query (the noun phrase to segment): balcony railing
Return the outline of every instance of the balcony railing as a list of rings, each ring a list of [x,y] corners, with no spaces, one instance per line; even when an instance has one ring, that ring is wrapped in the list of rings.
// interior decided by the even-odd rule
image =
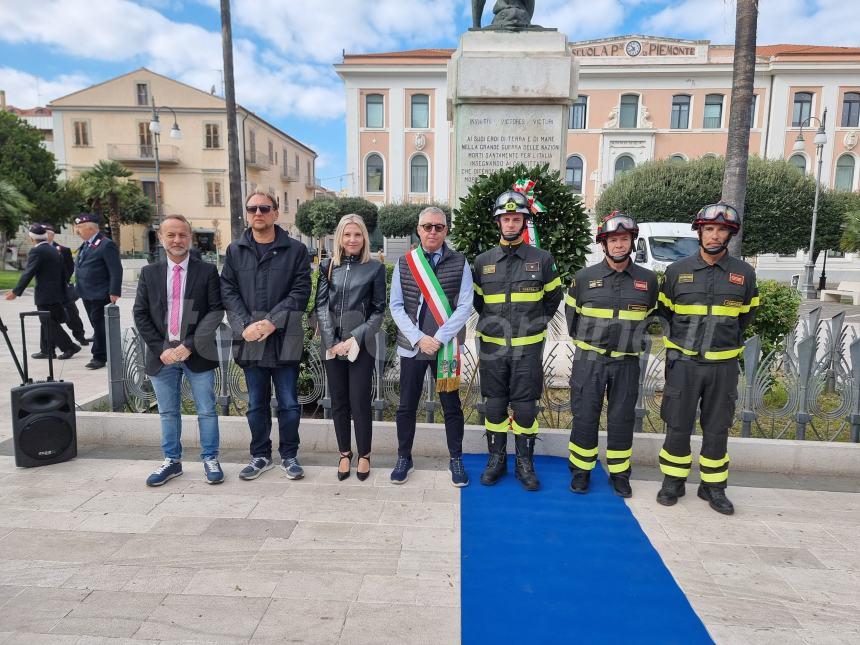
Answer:
[[[245,150],[245,162],[248,167],[263,170],[267,170],[271,169],[272,165],[267,155],[265,155],[258,151]]]
[[[281,169],[281,180],[288,182],[296,182],[299,178],[299,173],[297,168],[283,167]]]
[[[147,144],[108,144],[108,158],[115,161],[145,164],[155,164],[155,150],[153,145]],[[175,164],[179,163],[179,149],[176,145],[162,144],[158,146],[159,163],[163,164]]]

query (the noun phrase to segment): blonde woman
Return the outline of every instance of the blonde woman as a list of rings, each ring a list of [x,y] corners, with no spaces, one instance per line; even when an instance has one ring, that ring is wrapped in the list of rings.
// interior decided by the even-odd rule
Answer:
[[[332,403],[332,416],[340,454],[337,475],[339,481],[349,478],[353,455],[351,444],[351,418],[354,424],[358,459],[355,472],[359,480],[366,480],[369,474],[372,431],[371,398],[374,338],[382,323],[386,305],[386,282],[384,264],[370,258],[368,231],[362,218],[354,213],[342,217],[335,231],[332,257],[320,264],[315,308],[326,353],[324,362]]]

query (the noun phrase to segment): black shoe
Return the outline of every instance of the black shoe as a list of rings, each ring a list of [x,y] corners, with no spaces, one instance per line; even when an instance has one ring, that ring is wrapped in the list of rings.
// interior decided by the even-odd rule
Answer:
[[[36,359],[47,359],[49,358],[49,354],[40,351],[35,353],[31,354],[31,358]],[[52,357],[52,358],[56,358],[56,354],[55,353]]]
[[[353,452],[349,451],[348,453],[340,453],[339,459],[339,463],[338,468],[344,459],[348,461],[348,467],[347,471],[337,471],[337,477],[338,481],[343,481],[350,477],[351,469],[351,463],[353,456]]]
[[[657,502],[665,506],[671,506],[677,503],[678,498],[685,496],[685,480],[681,479],[672,479],[666,476],[662,486],[656,497]]]
[[[579,470],[574,470],[570,486],[571,493],[584,494],[588,492],[590,477],[590,472]]]
[[[87,346],[91,343],[90,342],[87,338],[83,337],[76,337],[75,340],[82,346]]]
[[[489,457],[487,465],[480,478],[481,483],[488,486],[495,485],[507,472],[506,457],[507,433],[488,431],[487,438]]]
[[[76,354],[81,351],[81,347],[76,344],[73,348],[59,355],[58,360],[66,360],[72,358]]]
[[[99,369],[105,367],[106,363],[103,361],[93,359],[85,365],[86,368],[92,370]]]
[[[613,488],[615,494],[624,498],[628,498],[632,497],[632,489],[629,482],[629,475],[614,475],[610,476],[610,482]]]
[[[359,457],[358,460],[356,472],[356,476],[359,481],[365,481],[369,477],[370,471],[370,455],[368,455]],[[358,465],[362,459],[368,461],[368,471],[358,471]]]
[[[726,496],[725,489],[708,486],[704,484],[700,484],[697,493],[698,497],[709,502],[709,506],[717,512],[726,515],[732,515],[734,512],[734,506]]]
[[[516,458],[515,465],[515,476],[527,491],[537,491],[540,487],[540,483],[535,473],[533,461],[534,443],[535,445],[536,435],[515,435]]]

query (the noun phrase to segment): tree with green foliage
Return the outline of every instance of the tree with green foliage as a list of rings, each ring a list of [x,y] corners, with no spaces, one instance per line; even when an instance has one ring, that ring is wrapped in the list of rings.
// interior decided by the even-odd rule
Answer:
[[[513,167],[502,169],[489,175],[481,175],[470,188],[468,194],[460,200],[460,207],[454,209],[454,219],[451,237],[454,247],[472,260],[480,253],[498,245],[500,236],[493,217],[493,208],[499,195],[512,188],[518,179],[530,179],[535,182],[534,198],[545,206],[546,212],[534,215],[534,223],[540,237],[541,247],[552,253],[556,261],[558,270],[564,282],[577,270],[585,264],[591,240],[590,226],[580,197],[572,193],[557,171],[551,171],[547,164],[531,168],[519,164]]]
[[[33,207],[29,200],[9,181],[0,178],[0,251],[2,251],[0,269],[5,269],[5,261],[7,252],[8,240],[15,235],[16,231]]]
[[[437,203],[392,202],[379,208],[379,228],[382,234],[387,237],[408,237],[416,233],[419,213],[425,208],[432,206],[439,208],[445,213],[447,221],[451,222],[451,208],[447,204]]]
[[[119,220],[123,224],[149,224],[155,214],[155,205],[150,198],[146,196],[139,184],[130,181],[122,186],[120,193]]]
[[[602,192],[595,208],[598,219],[617,209],[626,211],[640,222],[691,222],[701,206],[720,201],[725,162],[723,158],[703,158],[686,162],[661,160],[644,163],[618,178]],[[749,162],[744,223],[743,255],[749,256],[766,253],[793,254],[808,243],[816,182],[791,164],[780,160],[765,160],[751,156]],[[822,190],[820,195],[815,254],[822,249],[838,248],[844,212],[840,212],[839,199],[832,191]]]
[[[763,357],[768,355],[772,350],[781,344],[785,336],[794,329],[798,321],[801,298],[800,293],[795,289],[785,284],[781,284],[774,280],[762,280],[758,284],[760,304],[756,311],[756,315],[752,323],[745,331],[745,338],[758,334],[761,340]]]
[[[343,197],[334,199],[338,209],[338,220],[343,216],[347,214],[356,214],[362,217],[368,230],[372,231],[377,227],[378,211],[376,204],[365,199],[357,197]]]
[[[856,252],[860,251],[860,197],[857,193],[845,192],[839,192],[834,194],[839,209],[843,214],[843,225],[842,236],[840,242],[840,250],[847,252]]]
[[[104,219],[104,211],[107,210],[110,229],[110,235],[116,244],[120,247],[120,200],[126,190],[127,178],[133,176],[133,172],[118,162],[110,160],[100,160],[96,165],[81,174],[78,179],[82,194],[94,212]]]

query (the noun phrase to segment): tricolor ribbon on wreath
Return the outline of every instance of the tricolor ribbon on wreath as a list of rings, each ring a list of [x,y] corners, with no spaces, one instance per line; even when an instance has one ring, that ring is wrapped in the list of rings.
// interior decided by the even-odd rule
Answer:
[[[522,194],[527,198],[530,209],[533,215],[546,212],[545,206],[534,197],[534,189],[536,182],[527,178],[517,179],[512,188],[513,190]],[[540,249],[540,238],[539,233],[535,227],[533,217],[528,217],[526,224],[526,229],[523,234],[525,242],[534,246]]]
[[[452,308],[438,280],[420,246],[409,252],[406,256],[407,265],[412,275],[419,287],[430,312],[439,328],[452,316]],[[458,391],[460,384],[460,349],[458,339],[456,335],[447,343],[443,344],[437,353],[436,392],[449,392]]]

